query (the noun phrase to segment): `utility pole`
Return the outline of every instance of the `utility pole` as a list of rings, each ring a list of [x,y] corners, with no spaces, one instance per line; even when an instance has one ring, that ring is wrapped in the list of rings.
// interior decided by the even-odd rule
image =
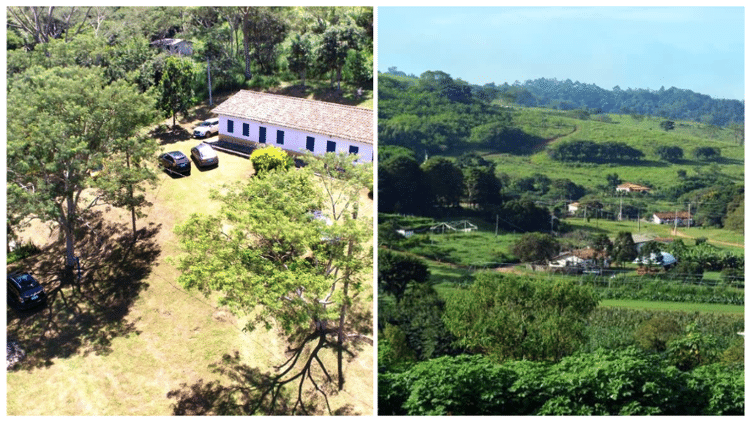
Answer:
[[[674,221],[674,229],[673,234],[676,235],[677,229],[677,209],[675,210]]]
[[[620,205],[618,219],[620,222],[622,219],[622,196],[620,199]]]

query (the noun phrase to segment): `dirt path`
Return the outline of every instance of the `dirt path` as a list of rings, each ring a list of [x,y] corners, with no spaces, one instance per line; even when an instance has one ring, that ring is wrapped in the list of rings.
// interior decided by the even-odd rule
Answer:
[[[566,137],[570,136],[578,131],[578,127],[577,124],[574,128],[572,132],[562,135],[550,138],[541,143],[536,145],[533,149],[533,153],[535,154],[543,150],[550,144],[553,142]]]

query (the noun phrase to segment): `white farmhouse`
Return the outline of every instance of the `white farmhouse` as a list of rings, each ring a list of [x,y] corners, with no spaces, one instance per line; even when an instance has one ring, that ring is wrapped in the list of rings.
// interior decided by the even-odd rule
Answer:
[[[359,161],[373,162],[373,110],[299,98],[245,90],[241,90],[212,110],[219,117],[219,140],[246,147],[256,148],[261,144],[274,145],[294,154],[301,154],[309,151],[316,155],[328,152],[359,154]]]

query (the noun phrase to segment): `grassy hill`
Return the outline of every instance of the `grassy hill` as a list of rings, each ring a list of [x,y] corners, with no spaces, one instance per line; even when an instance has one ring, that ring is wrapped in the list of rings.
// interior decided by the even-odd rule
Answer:
[[[652,186],[655,190],[664,189],[679,184],[678,171],[683,170],[688,176],[703,171],[721,172],[722,176],[734,182],[741,182],[744,178],[744,148],[738,141],[731,130],[689,121],[675,121],[675,130],[665,131],[660,127],[663,118],[646,117],[638,121],[627,115],[607,114],[593,115],[587,120],[574,118],[574,112],[535,108],[511,108],[513,124],[529,135],[549,140],[546,144],[531,155],[498,154],[491,150],[480,150],[485,158],[496,163],[497,173],[505,172],[516,177],[526,177],[537,173],[546,175],[551,178],[567,178],[575,183],[590,188],[604,183],[606,174],[617,173],[622,180]],[[595,142],[622,142],[643,152],[646,156],[641,161],[632,163],[615,163],[603,164],[562,162],[551,159],[547,153],[548,148],[558,142],[563,142],[571,140],[587,140]],[[692,157],[693,148],[709,145],[720,149],[722,157],[712,162],[698,161]],[[659,146],[677,146],[683,149],[684,158],[676,163],[665,162],[659,159],[656,150]]]

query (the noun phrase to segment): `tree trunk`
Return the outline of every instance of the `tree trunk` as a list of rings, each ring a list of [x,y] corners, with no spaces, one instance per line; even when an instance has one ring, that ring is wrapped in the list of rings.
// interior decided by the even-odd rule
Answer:
[[[61,228],[65,236],[66,244],[66,259],[65,266],[72,269],[75,265],[75,232],[70,220],[75,213],[75,201],[70,197],[65,200],[67,208],[67,212],[64,212],[61,218]]]

